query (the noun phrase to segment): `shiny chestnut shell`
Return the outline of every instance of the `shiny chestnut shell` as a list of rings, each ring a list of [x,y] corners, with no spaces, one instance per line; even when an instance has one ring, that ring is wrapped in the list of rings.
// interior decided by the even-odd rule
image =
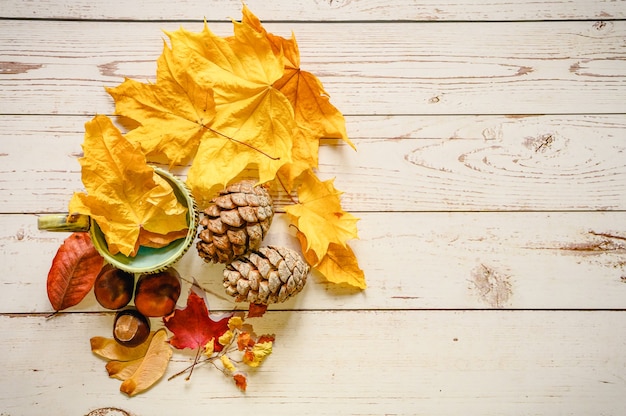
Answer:
[[[154,274],[147,274],[143,275],[138,279],[135,290],[135,297],[134,301],[136,309],[147,317],[161,317],[169,315],[173,312],[181,292],[181,281],[179,273],[172,267],[162,272]]]
[[[135,309],[127,309],[118,312],[115,317],[113,328],[113,334],[114,338],[118,343],[127,347],[134,347],[143,343],[148,337],[150,333],[150,323],[149,319]]]
[[[118,269],[111,265],[107,264],[101,270],[94,283],[94,294],[96,299],[101,306],[105,308],[114,310],[123,308],[132,300],[135,282],[134,274]]]

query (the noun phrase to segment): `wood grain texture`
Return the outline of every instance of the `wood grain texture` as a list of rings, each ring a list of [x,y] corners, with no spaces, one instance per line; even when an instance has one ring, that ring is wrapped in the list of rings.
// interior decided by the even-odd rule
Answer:
[[[416,415],[451,415],[462,409],[464,415],[541,414],[587,415],[592,414],[620,415],[624,405],[626,319],[625,312],[463,311],[319,311],[315,312],[275,312],[254,323],[255,329],[275,331],[277,341],[272,354],[257,371],[250,373],[248,392],[243,394],[219,372],[209,366],[196,369],[189,383],[180,378],[169,381],[162,380],[148,393],[126,400],[118,393],[119,381],[108,379],[103,362],[90,352],[88,338],[97,335],[106,336],[113,315],[91,314],[62,315],[50,320],[40,316],[0,316],[0,331],[3,335],[0,351],[8,364],[0,375],[0,407],[9,415],[48,415],[52,406],[58,414],[85,414],[94,409],[115,406],[138,416],[169,414],[175,409],[190,414],[231,414],[234,408],[240,414],[303,415]],[[168,369],[167,376],[186,367],[192,359],[192,354],[177,354]]]
[[[251,0],[244,2],[262,19],[268,21],[404,21],[515,20],[546,20],[619,19],[626,17],[626,6],[624,0],[574,0],[557,0],[546,2],[527,0],[516,1],[452,0],[429,1],[419,0],[394,0],[390,1],[376,0],[294,0],[287,2],[276,0]],[[20,1],[3,0],[12,7],[3,8],[2,17],[33,19],[52,19],[163,20],[197,20],[221,21],[240,17],[241,2],[237,0],[187,0],[178,4],[163,0],[146,0],[126,2],[120,0],[74,1],[60,5],[52,0]]]
[[[323,283],[322,278],[314,273],[302,294],[282,305],[273,305],[271,309],[317,310],[390,309],[626,309],[626,212],[547,213],[442,213],[364,213],[359,223],[360,239],[350,242],[367,277],[368,289],[363,293]],[[1,215],[0,220],[0,253],[4,260],[0,283],[4,296],[0,312],[52,313],[44,283],[54,254],[68,233],[55,233],[36,230],[36,215]],[[192,248],[176,267],[187,280],[195,279],[207,290],[213,308],[229,310],[237,306],[225,295],[222,285],[222,266],[205,264]],[[265,243],[298,248],[298,243],[283,214],[275,219]],[[97,311],[102,309],[90,295],[72,311]],[[238,309],[247,309],[247,304],[239,304]]]
[[[440,27],[427,23],[411,23],[392,25],[381,23],[335,23],[329,31],[323,23],[310,24],[278,23],[268,25],[268,30],[288,37],[294,31],[299,42],[303,68],[319,76],[336,106],[348,115],[455,114],[552,114],[626,113],[626,90],[623,86],[626,72],[626,21],[603,22],[564,22],[464,23],[442,23]],[[157,57],[161,54],[163,29],[174,30],[180,26],[176,23],[150,23],[131,25],[124,23],[33,21],[26,25],[19,21],[0,21],[0,44],[9,45],[0,54],[0,89],[0,114],[88,114],[112,112],[111,98],[104,92],[104,86],[115,86],[128,77],[144,80],[154,78]],[[231,34],[232,24],[211,24],[216,34]],[[184,24],[190,30],[200,30],[200,23]]]
[[[357,152],[342,144],[325,141],[320,152],[320,177],[335,178],[337,187],[345,192],[343,200],[347,210],[362,212],[400,211],[554,210],[626,210],[626,115],[573,116],[557,115],[517,117],[495,116],[441,116],[347,117],[348,133],[357,146]],[[0,184],[0,212],[64,212],[73,192],[81,189],[79,157],[84,134],[83,124],[92,117],[30,116],[1,116],[0,121],[5,128],[0,133],[0,171],[4,177]],[[283,193],[273,193],[280,207],[289,202]],[[185,168],[178,171],[184,176]]]
[[[335,178],[346,208],[360,217],[359,239],[350,242],[367,277],[368,289],[362,292],[327,284],[314,272],[302,294],[253,321],[256,331],[276,333],[274,352],[258,371],[250,372],[248,393],[243,394],[217,370],[200,366],[190,380],[162,381],[149,392],[129,400],[118,391],[120,383],[107,377],[103,362],[89,352],[89,336],[110,335],[113,313],[103,313],[91,294],[79,305],[51,319],[44,283],[54,254],[67,234],[37,231],[37,215],[65,211],[71,193],[82,188],[78,163],[85,124],[94,114],[112,114],[113,104],[103,87],[117,85],[126,77],[152,81],[165,30],[200,30],[204,16],[218,35],[231,34],[230,17],[240,17],[240,0],[28,1],[0,0],[0,353],[4,363],[0,378],[0,415],[150,416],[163,414],[348,415],[503,415],[624,415],[626,377],[626,1],[597,0],[511,1],[253,0],[246,2],[272,32],[288,37],[293,30],[299,42],[303,68],[318,75],[346,120],[349,136],[357,144],[357,153],[340,143],[324,139],[320,157],[320,177]],[[185,281],[183,294],[194,277],[207,291],[212,311],[240,309],[222,294],[221,267],[203,263],[193,249],[176,265]],[[298,246],[282,211],[288,196],[275,191],[278,212],[265,243]],[[167,376],[190,365],[194,352],[176,353]],[[174,169],[184,177],[186,165]]]

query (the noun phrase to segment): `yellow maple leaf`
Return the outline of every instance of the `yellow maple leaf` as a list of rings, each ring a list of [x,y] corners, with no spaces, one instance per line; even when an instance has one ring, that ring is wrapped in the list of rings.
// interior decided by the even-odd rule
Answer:
[[[220,359],[225,369],[231,372],[235,372],[237,370],[235,366],[227,355],[222,355],[221,354]]]
[[[307,247],[302,251],[306,252],[312,250],[319,260],[326,255],[330,243],[335,243],[345,248],[348,239],[359,238],[356,224],[359,219],[343,210],[340,199],[341,193],[334,187],[333,180],[322,181],[309,169],[302,176],[302,183],[298,189],[298,203],[285,207],[286,212],[296,227],[306,236]]]
[[[198,150],[188,174],[188,183],[202,206],[204,202],[202,195],[211,195],[219,186],[223,186],[247,168],[257,169],[259,182],[263,183],[272,180],[281,166],[291,162],[291,154],[295,124],[293,109],[288,99],[272,85],[283,76],[284,70],[281,59],[274,54],[268,39],[246,25],[234,22],[235,37],[225,38],[217,36],[210,31],[206,24],[201,33],[193,33],[182,29],[168,34],[175,59],[186,68],[194,82],[201,85],[212,85],[216,113],[209,127],[214,137],[201,139]]]
[[[163,52],[157,61],[157,84],[145,84],[128,78],[120,85],[114,88],[107,88],[107,92],[114,98],[117,114],[133,119],[140,125],[126,134],[127,139],[140,145],[142,150],[150,160],[166,163],[172,166],[186,162],[194,155],[203,137],[212,137],[213,133],[207,127],[215,115],[215,106],[211,85],[196,84],[184,67],[173,59],[172,51],[164,44]]]
[[[171,186],[148,165],[145,157],[138,147],[124,138],[108,117],[100,115],[85,124],[85,137],[83,145],[84,156],[79,160],[82,167],[82,181],[88,193],[75,193],[69,203],[69,212],[89,215],[95,220],[105,236],[109,250],[113,254],[120,252],[127,256],[132,256],[136,254],[141,231],[166,235],[171,232],[187,229],[187,209],[177,199]]]

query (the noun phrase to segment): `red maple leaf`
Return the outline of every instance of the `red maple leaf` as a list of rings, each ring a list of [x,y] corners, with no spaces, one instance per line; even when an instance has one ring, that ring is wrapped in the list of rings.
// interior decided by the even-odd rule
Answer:
[[[221,351],[223,347],[218,341],[219,337],[225,333],[228,329],[228,321],[232,315],[228,315],[216,321],[211,318],[204,299],[191,291],[187,300],[187,306],[183,309],[177,309],[171,316],[164,318],[164,324],[174,335],[169,341],[172,346],[178,349],[182,349],[187,348],[194,349],[205,346],[213,337],[214,341],[214,351]]]

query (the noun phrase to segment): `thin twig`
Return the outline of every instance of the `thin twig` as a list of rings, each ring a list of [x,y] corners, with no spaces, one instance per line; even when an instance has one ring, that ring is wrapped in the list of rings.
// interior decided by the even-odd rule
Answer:
[[[185,380],[185,381],[189,381],[191,377],[195,367],[198,363],[199,356],[200,354],[201,347],[200,345],[197,349],[197,350],[193,365],[191,367],[189,374]]]

